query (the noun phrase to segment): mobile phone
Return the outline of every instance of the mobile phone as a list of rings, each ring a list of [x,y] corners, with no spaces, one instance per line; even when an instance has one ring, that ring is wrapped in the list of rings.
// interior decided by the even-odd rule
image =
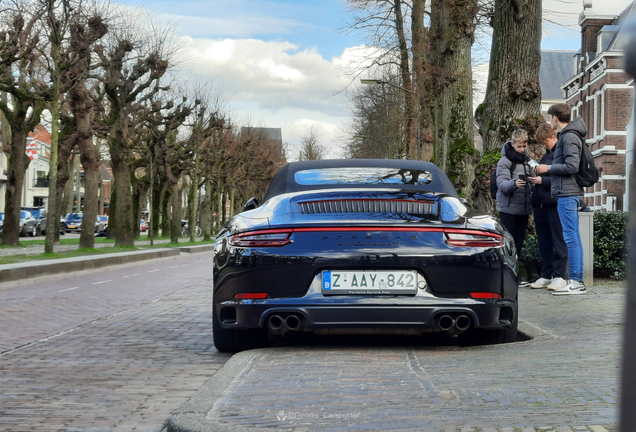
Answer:
[[[526,176],[525,174],[520,174],[519,177],[520,180],[527,181]]]

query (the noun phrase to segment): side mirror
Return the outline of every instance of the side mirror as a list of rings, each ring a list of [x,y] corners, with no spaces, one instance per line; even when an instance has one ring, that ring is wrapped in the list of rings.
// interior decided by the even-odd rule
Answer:
[[[250,198],[244,206],[243,211],[244,211],[252,210],[257,208],[261,205],[260,204],[257,198],[253,197],[251,198]]]

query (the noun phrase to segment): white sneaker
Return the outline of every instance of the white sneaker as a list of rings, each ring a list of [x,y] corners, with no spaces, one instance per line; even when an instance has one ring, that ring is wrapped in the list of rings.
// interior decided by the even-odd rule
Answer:
[[[531,284],[530,283],[530,287],[533,289],[539,289],[548,287],[552,282],[552,279],[549,279],[541,277]]]
[[[583,282],[576,281],[571,279],[568,284],[564,287],[560,289],[553,292],[552,295],[578,295],[586,293],[586,288]]]
[[[553,279],[551,284],[547,287],[548,290],[555,291],[563,288],[567,285],[567,281],[562,278],[558,277]]]

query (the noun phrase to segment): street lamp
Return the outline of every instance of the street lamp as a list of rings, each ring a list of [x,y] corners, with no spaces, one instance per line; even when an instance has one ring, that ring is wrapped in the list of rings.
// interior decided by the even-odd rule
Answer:
[[[418,93],[414,91],[392,83],[387,81],[375,79],[360,79],[360,82],[365,85],[387,85],[394,88],[407,92],[419,97]],[[417,152],[416,159],[420,160],[421,150],[420,127],[420,123],[421,105],[418,99],[417,109],[418,107],[417,118],[416,117],[417,125]],[[409,143],[410,141],[410,134],[409,136]]]

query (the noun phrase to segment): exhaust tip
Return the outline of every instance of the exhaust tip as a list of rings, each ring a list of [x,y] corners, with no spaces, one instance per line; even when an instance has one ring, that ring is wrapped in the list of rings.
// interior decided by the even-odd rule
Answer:
[[[455,322],[455,321],[451,316],[447,315],[444,315],[439,318],[438,323],[439,328],[444,331],[450,330],[453,326]]]
[[[283,318],[278,315],[273,315],[269,317],[268,322],[268,328],[273,331],[277,331],[282,329],[284,324]]]
[[[294,331],[299,329],[301,325],[301,322],[298,316],[294,315],[289,315],[285,320],[285,324],[290,330]]]
[[[471,322],[470,318],[466,315],[460,315],[460,316],[456,318],[455,323],[456,329],[460,331],[464,331],[466,330],[470,327],[471,323]]]

